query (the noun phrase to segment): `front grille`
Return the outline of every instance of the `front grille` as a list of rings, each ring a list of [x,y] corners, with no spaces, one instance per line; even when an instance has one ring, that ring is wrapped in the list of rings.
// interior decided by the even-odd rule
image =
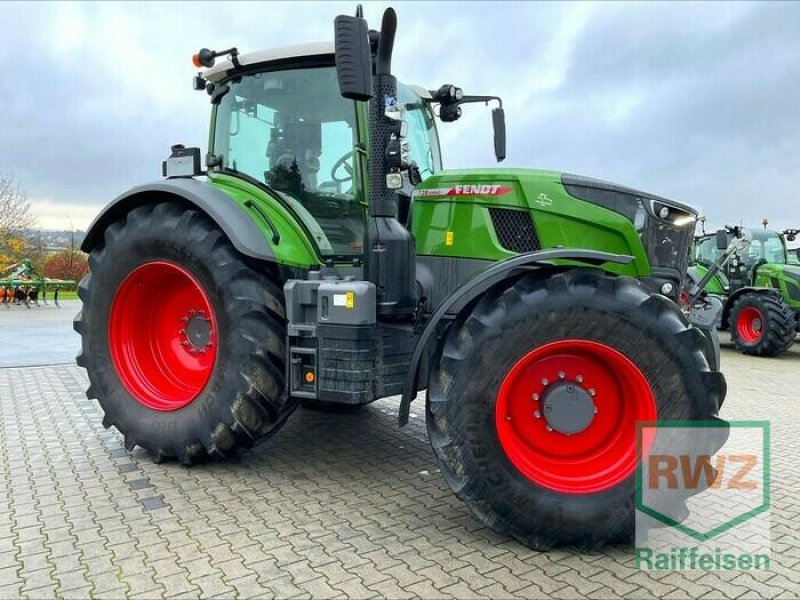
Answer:
[[[517,210],[501,208],[488,208],[498,241],[502,247],[512,252],[523,253],[535,251],[540,249],[540,245],[530,213],[524,210]]]

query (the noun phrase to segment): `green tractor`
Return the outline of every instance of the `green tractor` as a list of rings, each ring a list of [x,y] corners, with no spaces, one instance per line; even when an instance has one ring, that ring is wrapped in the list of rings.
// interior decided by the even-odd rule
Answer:
[[[714,234],[705,234],[696,238],[693,263],[689,270],[688,286],[695,297],[701,292],[719,297],[723,304],[718,327],[729,331],[735,347],[742,353],[758,356],[776,356],[791,348],[797,335],[800,312],[800,267],[790,264],[785,240],[779,232],[763,229],[745,229],[738,227],[729,227]],[[790,230],[784,233],[787,240],[794,238]]]
[[[186,465],[207,457],[228,457],[276,433],[302,401],[359,406],[399,394],[399,425],[408,423],[411,403],[426,388],[426,429],[447,484],[487,526],[539,549],[562,543],[596,546],[632,536],[637,421],[715,421],[727,388],[706,335],[691,325],[676,303],[686,270],[697,212],[677,202],[584,177],[524,169],[443,170],[436,121],[454,122],[468,103],[497,103],[492,113],[498,162],[506,155],[504,115],[499,97],[466,95],[453,84],[429,89],[399,83],[390,70],[397,15],[387,8],[380,31],[369,31],[361,14],[335,18],[335,44],[312,44],[250,53],[199,51],[195,87],[211,95],[211,132],[203,171],[199,149],[175,146],[162,167],[164,179],[133,188],[115,199],[94,221],[83,244],[92,270],[79,286],[83,307],[74,324],[83,341],[78,363],[89,372],[88,396],[102,405],[105,425],[123,433],[126,448],[143,447],[158,461],[173,456]],[[724,440],[707,440],[711,455]]]

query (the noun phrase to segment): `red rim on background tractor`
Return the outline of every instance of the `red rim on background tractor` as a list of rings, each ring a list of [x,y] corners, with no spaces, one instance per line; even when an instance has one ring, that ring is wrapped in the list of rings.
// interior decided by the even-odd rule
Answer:
[[[117,290],[111,308],[109,330],[109,342],[111,358],[118,374],[127,391],[141,404],[155,410],[166,411],[176,410],[187,406],[202,392],[214,369],[217,339],[215,318],[208,297],[197,279],[185,269],[171,262],[159,261],[144,264],[129,274]]]
[[[764,318],[760,310],[751,306],[745,306],[739,314],[736,326],[739,337],[746,343],[757,343],[761,338],[763,334],[764,324]]]
[[[655,397],[644,375],[636,365],[614,348],[598,342],[578,339],[567,339],[546,344],[524,355],[505,376],[497,396],[495,419],[500,444],[511,463],[529,480],[547,489],[570,494],[596,493],[614,487],[633,473],[637,465],[636,438],[636,422],[657,420]]]

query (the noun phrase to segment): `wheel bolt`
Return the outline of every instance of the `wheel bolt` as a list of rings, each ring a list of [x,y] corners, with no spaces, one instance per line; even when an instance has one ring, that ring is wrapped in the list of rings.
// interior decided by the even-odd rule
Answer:
[[[541,384],[544,386],[548,386],[549,384],[549,382],[547,378],[542,378],[541,380]]]
[[[596,392],[594,388],[590,388],[588,391],[588,392],[593,398],[596,394]]]
[[[576,379],[576,382],[580,384],[583,383],[584,379],[582,375],[577,375],[575,379]]]
[[[534,401],[538,401],[540,397],[541,396],[537,393],[533,393],[535,394],[532,394],[532,400]]]
[[[557,374],[558,378],[563,380],[564,378],[565,380],[566,375],[564,371],[559,371]]]
[[[595,405],[593,413],[596,414],[598,413],[598,409]]]
[[[190,309],[188,312],[189,316],[194,316],[196,313],[194,309]]]
[[[188,317],[183,316],[185,317],[181,317],[181,320],[185,323],[187,323],[189,319],[188,318]]]
[[[537,419],[541,418],[541,412],[537,410],[537,411],[534,412],[534,418],[538,418]]]
[[[554,429],[550,426],[548,425],[547,424],[546,429],[548,432],[552,432],[553,430]]]
[[[185,334],[186,332],[186,330],[182,328],[183,329],[179,329],[179,334]]]

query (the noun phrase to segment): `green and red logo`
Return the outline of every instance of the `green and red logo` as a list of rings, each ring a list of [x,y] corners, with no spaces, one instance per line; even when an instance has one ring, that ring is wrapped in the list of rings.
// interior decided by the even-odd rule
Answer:
[[[639,568],[658,569],[696,569],[711,570],[768,568],[769,554],[770,464],[770,423],[763,421],[655,422],[638,424],[637,441],[641,459],[636,477],[637,540],[636,557]]]

